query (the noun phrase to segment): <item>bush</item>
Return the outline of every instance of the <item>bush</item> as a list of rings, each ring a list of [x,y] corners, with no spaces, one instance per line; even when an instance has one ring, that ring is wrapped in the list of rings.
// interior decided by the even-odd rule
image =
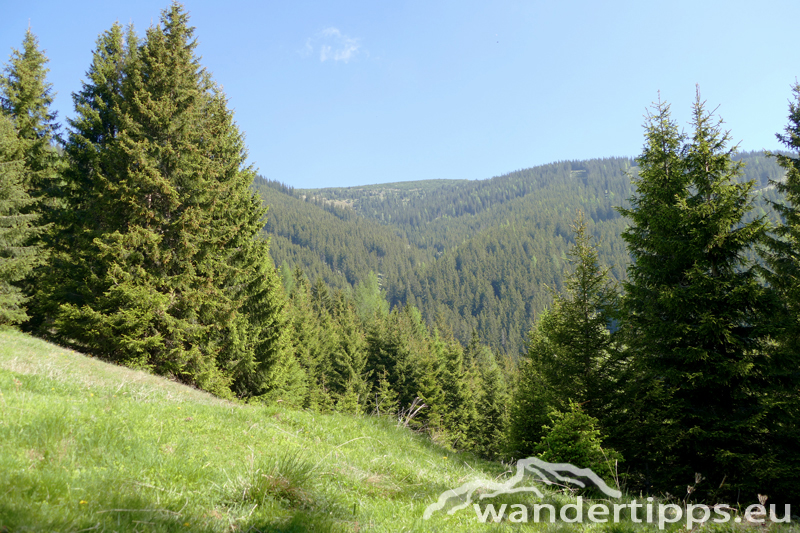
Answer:
[[[607,481],[614,480],[616,473],[615,463],[622,460],[622,456],[613,449],[603,449],[601,433],[597,427],[598,420],[585,413],[579,404],[570,401],[568,412],[551,411],[551,426],[544,426],[545,434],[535,448],[535,452],[541,459],[553,463],[569,463],[580,468],[589,468],[600,477]]]

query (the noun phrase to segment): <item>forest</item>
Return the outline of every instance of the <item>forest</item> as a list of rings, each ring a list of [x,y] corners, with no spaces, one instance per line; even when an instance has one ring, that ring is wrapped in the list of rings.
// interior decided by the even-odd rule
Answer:
[[[680,130],[663,101],[649,109],[640,156],[551,163],[484,180],[434,180],[346,188],[298,189],[261,177],[247,162],[247,148],[220,85],[201,65],[187,11],[175,2],[143,36],[116,23],[99,37],[64,135],[51,109],[53,88],[47,81],[47,59],[30,29],[0,77],[0,323],[116,364],[162,375],[233,401],[274,404],[290,409],[392,417],[446,447],[506,462],[533,455],[601,470],[613,459],[628,492],[685,494],[688,479],[696,498],[713,502],[768,492],[774,501],[799,503],[800,377],[800,85],[795,85],[786,126],[777,136],[786,152],[739,152],[698,91],[689,132]]]

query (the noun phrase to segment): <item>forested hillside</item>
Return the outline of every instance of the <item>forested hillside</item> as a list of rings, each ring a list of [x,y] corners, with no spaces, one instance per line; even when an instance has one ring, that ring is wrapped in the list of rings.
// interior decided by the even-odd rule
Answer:
[[[488,458],[537,457],[606,472],[634,494],[681,494],[685,486],[702,502],[740,502],[739,495],[768,495],[779,502],[798,502],[800,389],[800,87],[796,84],[787,127],[777,138],[789,152],[738,154],[719,117],[707,110],[698,90],[688,133],[678,127],[666,102],[654,104],[646,118],[643,152],[637,157],[558,162],[479,181],[439,180],[338,189],[301,190],[257,177],[224,92],[201,65],[187,12],[174,2],[144,35],[116,24],[99,36],[64,135],[58,135],[44,55],[30,29],[0,76],[0,327],[19,327],[40,337],[114,363],[160,374],[232,401],[280,405],[280,409],[386,416],[452,450],[468,450]]]
[[[625,157],[580,161],[565,161],[523,170],[484,180],[435,180],[355,187],[304,190],[261,179],[255,185],[270,209],[265,230],[271,239],[271,255],[285,275],[299,265],[312,280],[320,278],[333,288],[348,290],[372,272],[378,274],[391,306],[416,305],[429,323],[442,317],[464,345],[470,341],[473,329],[494,350],[515,356],[524,350],[524,340],[536,317],[551,303],[553,291],[562,291],[567,251],[573,240],[570,225],[580,210],[586,215],[589,232],[598,246],[600,263],[609,266],[613,277],[621,281],[630,258],[620,235],[626,224],[614,207],[626,205],[631,193],[631,177],[638,173],[634,161]],[[783,170],[762,152],[746,152],[737,157],[746,164],[741,180],[755,180],[762,194],[775,199],[777,193],[768,183],[783,176]],[[751,217],[772,211],[761,201]]]

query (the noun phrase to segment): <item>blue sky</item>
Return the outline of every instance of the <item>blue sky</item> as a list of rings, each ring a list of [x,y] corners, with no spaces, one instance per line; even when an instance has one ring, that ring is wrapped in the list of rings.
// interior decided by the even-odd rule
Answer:
[[[671,104],[674,118],[686,126],[697,83],[706,102],[719,113],[742,150],[778,149],[775,133],[785,128],[792,85],[800,73],[796,23],[800,18],[800,2],[792,1],[567,1],[349,1],[345,2],[188,0],[185,4],[196,30],[202,62],[224,87],[241,129],[245,131],[251,159],[263,176],[297,187],[343,186],[423,179],[482,179],[557,160],[636,155],[641,151],[643,114],[658,95]],[[97,1],[31,0],[5,3],[0,21],[0,57],[5,64],[12,48],[19,48],[29,23],[47,54],[60,120],[72,115],[71,93],[79,89],[97,37],[115,21],[133,24],[140,34],[158,20],[167,0]]]

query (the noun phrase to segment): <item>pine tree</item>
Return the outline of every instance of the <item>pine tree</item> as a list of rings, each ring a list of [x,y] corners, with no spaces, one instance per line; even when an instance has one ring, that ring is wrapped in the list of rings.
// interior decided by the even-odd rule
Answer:
[[[587,234],[586,222],[581,211],[572,228],[575,242],[568,252],[569,262],[573,270],[565,279],[565,295],[555,294],[552,310],[540,322],[543,335],[547,338],[552,349],[543,350],[530,355],[538,358],[546,380],[562,403],[561,408],[566,408],[570,400],[584,405],[584,409],[591,415],[598,417],[605,409],[615,373],[612,368],[618,359],[615,354],[615,344],[609,329],[617,314],[618,298],[616,286],[609,281],[609,268],[600,268],[597,249]]]
[[[24,305],[26,299],[21,289],[14,285],[28,275],[36,265],[41,263],[41,254],[38,246],[29,244],[41,230],[37,225],[37,216],[33,214],[24,214],[25,208],[29,207],[33,202],[24,185],[25,168],[21,144],[11,119],[0,112],[0,326],[20,323],[28,318]]]
[[[772,374],[775,378],[770,395],[770,415],[765,417],[765,428],[769,430],[767,453],[760,463],[764,469],[772,472],[773,492],[780,495],[786,501],[797,501],[800,495],[793,481],[800,470],[800,456],[796,444],[800,439],[800,431],[796,422],[800,416],[800,310],[800,84],[796,83],[793,88],[794,99],[789,106],[789,123],[782,134],[777,134],[777,139],[792,153],[788,154],[772,154],[786,172],[784,180],[771,182],[784,197],[784,201],[772,205],[782,217],[782,221],[766,239],[764,247],[760,250],[766,265],[763,273],[777,299],[777,305],[771,319],[776,326],[775,338],[776,342],[770,349]]]
[[[39,48],[38,40],[28,28],[21,50],[13,50],[9,63],[0,77],[0,114],[5,114],[13,120],[16,131],[17,144],[23,163],[23,169],[19,172],[20,184],[33,201],[27,201],[16,205],[20,215],[33,215],[39,227],[38,231],[26,232],[27,242],[16,244],[37,249],[38,259],[23,277],[14,279],[15,292],[29,301],[40,284],[42,275],[49,271],[49,253],[51,246],[48,235],[56,216],[57,200],[59,183],[60,159],[55,145],[59,140],[57,131],[56,114],[50,110],[53,100],[52,86],[47,80],[47,58]],[[24,315],[26,319],[38,319],[35,302],[30,300],[28,313]]]
[[[645,152],[637,159],[640,168],[630,209],[619,209],[631,222],[623,235],[633,259],[625,285],[625,337],[638,375],[628,382],[628,391],[635,396],[626,417],[630,426],[616,429],[631,436],[624,456],[634,455],[638,468],[650,470],[653,482],[661,489],[674,491],[699,471],[716,487],[725,480],[725,489],[746,488],[760,450],[759,432],[763,417],[763,385],[770,372],[763,350],[766,323],[764,290],[745,256],[765,231],[764,220],[743,221],[751,207],[753,182],[739,183],[740,165],[732,161],[736,149],[728,147],[729,135],[721,130],[720,123],[707,113],[698,93],[694,107],[692,137],[686,142],[669,116],[669,106],[659,103],[647,121]]]
[[[582,211],[572,226],[575,241],[568,254],[572,271],[567,276],[564,284],[565,294],[554,294],[553,308],[542,314],[534,329],[529,334],[529,349],[518,376],[518,385],[511,412],[510,444],[515,453],[530,454],[544,433],[543,426],[550,421],[552,411],[567,413],[571,401],[582,405],[589,415],[598,418],[606,418],[614,401],[615,383],[620,358],[609,328],[618,314],[618,298],[616,286],[609,281],[609,268],[600,268],[597,249],[587,232],[586,223]]]
[[[0,76],[0,109],[14,119],[21,145],[26,173],[24,185],[31,188],[33,197],[38,200],[44,197],[54,197],[57,183],[58,157],[54,144],[58,140],[56,114],[50,110],[54,96],[51,85],[47,80],[47,56],[39,49],[38,40],[28,28],[23,43],[22,50],[13,49],[10,62],[5,69],[5,75]]]
[[[60,339],[87,351],[126,364],[151,368],[218,394],[299,402],[304,390],[304,376],[292,353],[280,280],[268,254],[268,243],[256,239],[266,211],[249,188],[256,173],[245,165],[246,149],[224,95],[202,68],[194,53],[195,43],[186,13],[176,4],[164,11],[160,26],[150,28],[140,45],[130,34],[125,45],[118,26],[101,37],[87,84],[76,98],[78,115],[67,148],[72,169],[66,173],[67,209],[75,205],[76,216],[69,221],[83,236],[64,252],[71,285],[79,288],[71,295],[52,291],[60,299],[55,325]]]
[[[69,162],[63,169],[64,180],[60,187],[62,202],[54,209],[52,230],[48,243],[50,268],[41,271],[31,304],[33,316],[28,326],[42,336],[49,335],[61,304],[67,303],[80,307],[86,302],[101,297],[107,286],[99,278],[97,263],[99,250],[93,240],[120,227],[125,222],[117,217],[117,195],[109,193],[116,188],[114,162],[110,155],[110,150],[120,131],[121,109],[123,105],[122,86],[126,68],[136,68],[130,64],[135,60],[139,40],[131,27],[125,33],[119,24],[114,24],[111,29],[100,36],[93,54],[93,60],[80,91],[72,96],[78,116],[68,120],[70,128],[65,154]]]

